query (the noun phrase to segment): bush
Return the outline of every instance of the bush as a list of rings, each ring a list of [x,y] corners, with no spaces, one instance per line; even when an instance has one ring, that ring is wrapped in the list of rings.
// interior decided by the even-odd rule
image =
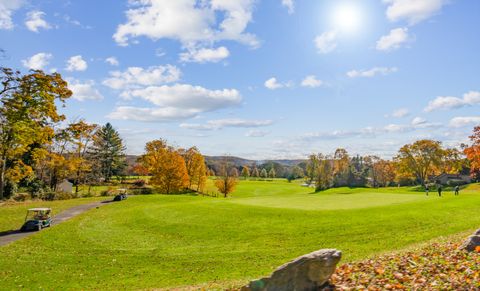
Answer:
[[[100,195],[103,196],[112,196],[117,194],[116,192],[116,188],[112,187],[109,187],[107,190],[101,191]]]
[[[27,183],[28,191],[32,198],[40,197],[43,193],[45,188],[45,183],[41,180],[37,178],[36,178]]]
[[[39,197],[43,200],[51,201],[58,200],[66,200],[70,199],[75,198],[75,194],[71,193],[63,192],[46,192],[41,195],[43,196]]]
[[[146,181],[142,179],[137,179],[139,180],[135,180],[133,183],[134,186],[137,187],[144,187],[146,185]]]
[[[145,195],[154,194],[154,192],[155,192],[153,188],[143,187],[141,188],[133,188],[129,189],[128,194],[135,195]]]
[[[30,194],[26,193],[17,193],[11,197],[14,201],[19,202],[21,202],[31,199],[31,198]]]

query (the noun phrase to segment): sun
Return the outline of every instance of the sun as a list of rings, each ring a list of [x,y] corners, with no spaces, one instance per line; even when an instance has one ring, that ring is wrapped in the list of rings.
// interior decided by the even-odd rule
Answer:
[[[337,30],[344,32],[355,32],[361,26],[362,22],[362,12],[360,8],[356,5],[352,3],[344,3],[334,8],[332,16],[333,24]]]

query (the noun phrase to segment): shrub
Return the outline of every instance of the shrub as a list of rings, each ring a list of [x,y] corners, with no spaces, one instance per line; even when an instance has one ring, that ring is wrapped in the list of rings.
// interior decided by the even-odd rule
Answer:
[[[26,193],[17,193],[15,194],[11,197],[14,201],[21,202],[31,199],[31,198],[30,194]]]
[[[146,181],[142,179],[137,179],[139,180],[135,180],[133,183],[134,186],[137,187],[144,187],[146,185]]]
[[[103,196],[112,196],[116,194],[116,189],[113,187],[109,187],[108,189],[101,192],[100,195]]]
[[[40,198],[43,200],[51,201],[56,200],[66,200],[70,199],[75,198],[75,194],[71,193],[63,192],[44,192]]]
[[[145,187],[141,187],[143,188],[135,188],[129,189],[128,194],[135,195],[145,195],[154,194],[154,192],[155,192],[153,188]]]

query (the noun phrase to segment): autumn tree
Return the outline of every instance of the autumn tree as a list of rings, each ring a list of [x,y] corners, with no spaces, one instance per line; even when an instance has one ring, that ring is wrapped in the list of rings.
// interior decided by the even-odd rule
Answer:
[[[268,178],[268,173],[266,169],[264,168],[263,168],[260,173],[260,177],[266,179],[264,178]]]
[[[166,194],[177,193],[188,188],[189,184],[189,178],[186,166],[185,161],[179,152],[172,147],[167,145],[166,140],[155,140],[147,143],[145,149],[146,153],[141,158],[142,162],[152,176],[150,180],[150,183],[159,187],[160,191]]]
[[[315,186],[316,191],[320,191],[328,189],[332,187],[333,183],[333,170],[334,166],[330,158],[321,154],[318,154],[317,157],[318,164],[316,172],[316,182]]]
[[[33,145],[41,145],[50,143],[54,135],[53,125],[64,120],[64,116],[57,112],[57,104],[61,104],[72,95],[65,82],[58,73],[48,75],[41,71],[33,71],[29,74],[23,75],[18,71],[14,71],[8,68],[0,68],[0,195],[0,199],[4,199],[5,185],[7,180],[14,182],[18,181],[24,175],[32,172],[32,167],[23,163],[20,158],[27,152],[33,150]]]
[[[384,187],[388,186],[391,182],[395,181],[396,175],[396,171],[395,166],[393,162],[380,159],[374,163],[372,167],[374,172],[376,176],[376,184],[380,186]]]
[[[442,164],[442,160],[444,157],[444,151],[441,146],[441,142],[430,140],[420,140],[410,144],[404,145],[399,151],[399,152],[395,159],[398,166],[399,175],[413,175],[423,186],[430,175],[435,174],[435,169],[441,168]]]
[[[96,131],[93,137],[93,144],[91,148],[90,153],[95,165],[96,170],[105,182],[109,182],[112,176],[120,174],[122,170],[126,167],[125,154],[126,147],[124,146],[123,141],[119,134],[109,122]]]
[[[238,178],[239,176],[239,175],[238,171],[236,167],[232,167],[230,171],[230,175],[233,177]]]
[[[478,180],[480,177],[480,126],[478,126],[474,128],[473,133],[470,137],[471,145],[465,147],[464,152],[469,162],[470,169],[472,176],[476,177]]]
[[[272,167],[268,173],[269,178],[274,179],[276,177],[276,173],[274,168]]]
[[[247,178],[250,177],[250,172],[248,167],[247,166],[243,166],[242,169],[241,175],[244,179],[245,180],[249,179]]]
[[[233,192],[237,184],[237,180],[236,177],[232,176],[231,173],[231,168],[227,160],[225,160],[221,163],[220,167],[217,180],[215,180],[215,186],[217,187],[218,191],[224,195],[225,199],[229,194]]]
[[[347,151],[344,149],[340,148],[335,151],[333,159],[333,175],[334,183],[335,187],[346,186],[348,185],[350,165],[350,158]]]
[[[89,173],[91,173],[93,165],[93,161],[88,154],[88,150],[93,142],[95,133],[98,127],[96,124],[89,124],[83,120],[77,121],[79,122],[71,123],[68,127],[68,129],[71,134],[72,152],[69,161],[75,168],[74,181],[75,189],[75,193],[78,193],[79,189],[79,185],[86,182]]]
[[[196,191],[200,191],[204,188],[207,178],[207,170],[204,157],[203,156],[196,147],[192,147],[185,151],[181,151],[182,155],[184,158],[189,178],[189,187],[191,190],[193,185],[196,185]]]
[[[252,171],[251,177],[257,178],[261,176],[260,175],[259,171],[257,167],[254,167]]]
[[[70,141],[71,143],[71,134],[68,128],[60,128],[55,130],[55,134],[51,143],[45,146],[45,151],[35,168],[36,176],[52,190],[55,191],[58,183],[74,174],[76,169],[74,163],[70,163],[71,154],[69,151],[71,148]]]
[[[313,184],[311,183],[315,180],[317,173],[318,165],[319,163],[317,155],[313,154],[309,156],[309,159],[306,168],[307,176],[307,180],[308,184]]]

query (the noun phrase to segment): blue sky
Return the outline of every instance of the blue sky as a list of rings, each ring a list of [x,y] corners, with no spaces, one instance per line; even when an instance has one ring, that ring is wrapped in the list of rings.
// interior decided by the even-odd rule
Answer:
[[[127,144],[129,153],[140,154],[146,141],[161,137],[181,147],[197,146],[206,155],[230,154],[252,159],[301,158],[312,152],[332,153],[337,147],[343,147],[353,154],[375,154],[385,157],[392,157],[401,145],[422,138],[437,139],[452,147],[466,141],[473,127],[480,124],[479,106],[480,102],[480,1],[438,0],[218,0],[56,1],[0,0],[0,47],[7,51],[0,64],[26,71],[30,68],[62,73],[75,95],[62,110],[71,121],[80,118],[99,124],[110,122],[119,130]]]

